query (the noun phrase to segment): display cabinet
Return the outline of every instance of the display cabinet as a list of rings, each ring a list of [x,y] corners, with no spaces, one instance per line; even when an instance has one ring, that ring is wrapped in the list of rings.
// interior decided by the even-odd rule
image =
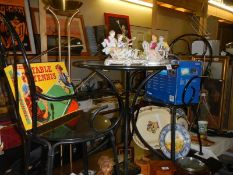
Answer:
[[[230,63],[230,58],[226,56],[214,56],[210,65],[211,58],[207,57],[202,58],[196,57],[190,58],[193,60],[199,60],[204,62],[203,72],[205,70],[207,65],[209,65],[208,77],[203,77],[202,91],[202,95],[200,98],[200,106],[199,104],[200,109],[198,115],[200,120],[208,120],[208,127],[210,128],[224,130],[229,130],[233,129],[233,124],[231,124],[233,121],[233,111],[231,106],[233,102],[232,87],[232,66]],[[193,121],[193,113],[189,108],[188,113],[189,121]]]

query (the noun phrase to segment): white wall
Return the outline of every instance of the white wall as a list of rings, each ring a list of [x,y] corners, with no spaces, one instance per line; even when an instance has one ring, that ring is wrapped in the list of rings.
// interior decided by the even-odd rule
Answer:
[[[80,14],[83,15],[85,25],[88,26],[105,25],[104,18],[104,12],[111,13],[120,14],[129,16],[130,24],[131,25],[144,27],[151,28],[152,22],[152,8],[145,7],[122,1],[118,0],[82,0],[83,4],[80,10]],[[155,28],[169,31],[168,32],[168,41],[169,43],[177,37],[183,34],[188,33],[192,33],[194,32],[190,24],[190,19],[188,15],[184,13],[176,11],[161,7],[159,7],[158,20],[158,26]],[[29,0],[32,7],[38,7],[38,0]],[[82,72],[74,73],[75,77],[82,76]],[[115,79],[121,78],[117,74],[118,78],[115,77]],[[73,70],[77,71],[76,69]]]
[[[104,12],[109,13],[120,14],[129,16],[130,24],[131,25],[145,27],[151,27],[152,23],[152,8],[142,6],[122,1],[118,0],[82,0],[83,4],[80,9],[80,13],[84,18],[84,22],[86,26],[90,26],[103,25],[105,24],[104,19]],[[190,20],[187,14],[180,12],[161,7],[159,7],[158,21],[158,29],[168,30],[168,41],[170,41],[181,35],[185,33],[190,33],[194,32],[190,25]],[[38,0],[30,0],[31,7],[38,7]]]
[[[130,24],[138,26],[151,27],[152,13],[152,9],[150,8],[141,6],[126,2],[118,0],[84,0],[84,4],[83,5],[80,9],[82,15],[84,16],[85,24],[89,26],[98,25],[103,25],[104,23],[104,12],[109,13],[121,14],[129,16]]]

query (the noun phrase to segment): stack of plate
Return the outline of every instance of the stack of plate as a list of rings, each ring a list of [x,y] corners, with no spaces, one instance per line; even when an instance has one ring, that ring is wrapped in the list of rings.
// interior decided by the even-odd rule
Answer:
[[[170,109],[165,107],[151,106],[148,106],[141,108],[138,114],[138,118],[136,122],[136,126],[140,134],[143,138],[152,148],[157,149],[161,149],[166,156],[170,159],[171,133],[171,127],[170,123],[171,119]],[[175,130],[176,136],[176,158],[182,157],[187,155],[190,149],[191,145],[191,141],[190,136],[188,132],[188,125],[187,118],[184,111],[182,109],[178,109],[176,114],[177,122],[175,127],[176,131]],[[133,139],[136,144],[143,149],[148,150],[140,140],[136,134],[134,134]]]

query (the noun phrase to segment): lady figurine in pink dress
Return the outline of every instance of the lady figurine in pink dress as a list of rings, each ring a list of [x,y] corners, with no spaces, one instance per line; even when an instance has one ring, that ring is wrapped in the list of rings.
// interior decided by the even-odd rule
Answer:
[[[156,49],[157,45],[157,39],[156,35],[152,35],[152,39],[150,43],[150,49]]]

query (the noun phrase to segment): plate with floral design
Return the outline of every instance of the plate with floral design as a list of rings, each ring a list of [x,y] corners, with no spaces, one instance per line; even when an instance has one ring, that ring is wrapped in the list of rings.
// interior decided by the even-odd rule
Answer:
[[[155,149],[159,148],[159,135],[163,127],[170,123],[171,116],[169,108],[154,106],[147,106],[145,107],[140,109],[138,116],[138,118],[136,122],[136,126],[139,132],[142,137],[151,147]],[[134,134],[133,137],[134,142],[140,147],[143,149],[144,149],[148,150],[140,140],[136,134]]]

